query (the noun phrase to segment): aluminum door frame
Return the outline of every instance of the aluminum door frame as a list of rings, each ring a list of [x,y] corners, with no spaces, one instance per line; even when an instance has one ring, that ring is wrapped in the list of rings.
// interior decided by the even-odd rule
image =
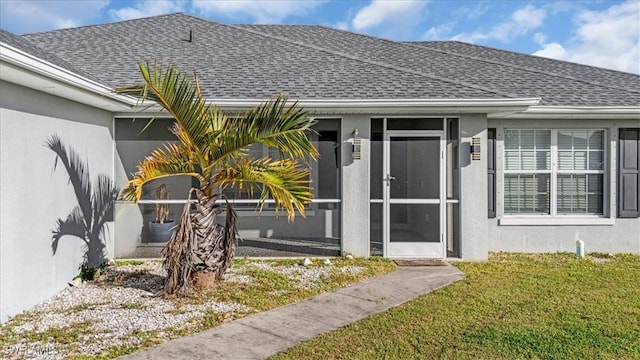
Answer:
[[[445,169],[446,165],[446,139],[444,130],[386,130],[386,118],[384,124],[383,157],[383,255],[386,258],[390,257],[389,247],[391,246],[390,235],[390,206],[393,204],[439,204],[439,236],[440,240],[438,244],[439,252],[438,256],[429,256],[421,254],[393,256],[393,258],[446,258],[446,243],[444,240],[446,237],[446,173]],[[394,137],[438,137],[440,157],[439,162],[439,199],[401,199],[397,202],[390,198],[390,187],[384,182],[384,178],[390,175],[390,167],[391,163],[390,154],[390,139]]]

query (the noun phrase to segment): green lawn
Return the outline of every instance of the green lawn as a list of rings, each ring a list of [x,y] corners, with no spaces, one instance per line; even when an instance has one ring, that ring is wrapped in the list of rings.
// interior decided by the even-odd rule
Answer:
[[[592,254],[581,261],[571,254],[549,254],[535,255],[498,253],[491,256],[488,262],[463,262],[454,264],[466,274],[466,278],[452,285],[385,312],[324,335],[278,355],[272,359],[560,359],[640,359],[640,256]]]

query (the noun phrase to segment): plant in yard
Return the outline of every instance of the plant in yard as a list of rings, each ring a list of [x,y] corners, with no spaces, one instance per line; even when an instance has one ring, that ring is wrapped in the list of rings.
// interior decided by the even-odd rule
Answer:
[[[273,198],[276,211],[283,209],[291,221],[297,211],[304,216],[304,205],[313,198],[309,188],[309,171],[302,161],[319,156],[307,135],[313,123],[297,105],[287,106],[287,97],[281,95],[238,116],[229,116],[215,106],[206,102],[200,89],[197,76],[192,79],[180,73],[176,66],[169,66],[164,72],[159,66],[140,63],[140,69],[145,84],[119,88],[118,93],[136,96],[141,102],[153,100],[167,111],[176,121],[170,129],[178,140],[155,150],[138,164],[137,171],[122,194],[125,200],[140,201],[143,186],[152,180],[170,176],[191,176],[198,180],[200,186],[190,190],[188,198],[195,197],[195,202],[185,204],[176,232],[163,251],[163,264],[168,273],[164,292],[170,294],[187,289],[197,280],[222,279],[231,262],[238,239],[237,216],[230,203],[217,204],[217,200],[223,200],[222,190],[229,187],[248,193],[259,191],[259,210],[268,198]],[[249,157],[249,146],[255,143],[278,149],[282,155],[282,159],[261,158],[253,159]],[[225,227],[216,223],[215,216],[226,211]]]
[[[99,268],[96,266],[91,266],[86,262],[84,262],[80,264],[79,268],[78,268],[80,272],[77,278],[79,278],[83,281],[91,281],[95,279],[97,277],[96,274],[99,274]]]
[[[54,166],[54,171],[59,161],[63,164],[69,176],[69,181],[73,188],[78,204],[68,215],[66,219],[58,219],[56,228],[53,232],[51,246],[54,256],[57,251],[60,239],[66,236],[74,236],[83,240],[85,244],[85,260],[82,266],[95,269],[105,261],[105,243],[103,238],[106,223],[113,221],[114,203],[119,191],[108,176],[103,174],[98,175],[96,182],[92,183],[87,166],[73,149],[67,149],[58,135],[53,135],[46,141],[46,146],[57,154]]]
[[[156,203],[155,206],[155,222],[162,224],[168,220],[169,208],[168,204],[164,203]],[[165,200],[169,199],[169,193],[166,184],[161,184],[156,190],[155,195],[158,200]]]
[[[169,213],[169,204],[160,202],[155,204],[155,220],[148,223],[150,238],[150,242],[165,242],[169,241],[174,231],[174,222],[172,219],[168,219]],[[156,188],[155,195],[157,200],[164,201],[168,200],[170,195],[167,187],[164,183]]]

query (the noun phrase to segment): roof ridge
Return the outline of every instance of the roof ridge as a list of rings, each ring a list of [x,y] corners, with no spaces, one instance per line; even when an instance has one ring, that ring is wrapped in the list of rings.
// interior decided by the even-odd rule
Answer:
[[[466,58],[514,68],[530,72],[554,76],[559,78],[568,79],[581,82],[588,84],[614,89],[629,91],[635,93],[640,93],[640,89],[636,89],[628,87],[605,84],[599,82],[595,82],[572,76],[561,74],[551,71],[548,72],[540,70],[525,67],[510,63],[464,54],[458,52],[432,48],[427,46],[420,45],[420,43],[428,43],[431,41],[423,41],[419,42],[402,42],[403,44],[414,47],[417,47],[435,52],[443,53]],[[627,75],[635,75],[635,74],[583,64],[580,64],[568,61],[549,58],[500,49],[453,40],[451,41],[432,41],[441,43],[450,42],[455,42],[475,46],[482,47],[487,49],[525,56],[530,56],[550,61],[555,61],[576,66],[585,66],[595,69],[615,72]]]
[[[335,51],[318,46],[299,41],[285,37],[269,34],[263,32],[233,24],[219,23],[221,25],[271,38],[322,51],[338,56],[370,64],[384,67],[403,72],[451,83],[464,86],[475,89],[489,92],[509,98],[514,98],[513,94],[510,94],[481,86],[460,81],[446,78],[435,75],[396,66],[388,63],[368,60],[360,57],[351,55],[341,52]],[[394,41],[356,33],[350,33],[362,36],[369,37],[375,39],[402,45],[402,43]],[[344,31],[327,27],[326,28],[338,31]],[[321,25],[313,25],[316,26],[323,26]]]
[[[432,41],[435,42],[455,42],[474,46],[496,51],[521,55],[526,56],[532,56],[543,59],[551,61],[559,62],[571,65],[591,68],[610,72],[614,72],[626,75],[639,75],[619,70],[607,68],[600,67],[592,65],[573,62],[566,60],[556,59],[544,57],[537,55],[528,54],[514,51],[497,48],[485,45],[468,43],[462,41],[456,40],[451,40],[447,41]],[[430,42],[428,41],[422,41],[425,42]]]
[[[45,31],[41,31],[16,35],[20,37],[24,36],[26,37],[32,35],[45,34],[56,33],[73,30],[88,28],[110,25],[137,21],[170,16],[181,15],[192,16],[183,12],[175,12],[173,13],[162,14],[130,19],[122,20],[104,23],[96,24],[91,24],[65,28]]]

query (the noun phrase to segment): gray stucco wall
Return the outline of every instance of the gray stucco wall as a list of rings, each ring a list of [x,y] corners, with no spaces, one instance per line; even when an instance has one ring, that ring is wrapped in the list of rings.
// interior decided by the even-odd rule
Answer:
[[[587,119],[537,120],[520,119],[516,120],[490,120],[487,125],[497,129],[496,154],[497,180],[496,219],[489,219],[489,251],[535,252],[575,252],[576,240],[584,240],[586,252],[625,253],[640,253],[640,219],[624,219],[616,218],[617,210],[617,173],[618,129],[622,127],[639,127],[640,120],[597,120]],[[503,146],[502,130],[515,128],[566,129],[606,129],[605,145],[607,163],[605,171],[605,215],[600,219],[579,225],[575,224],[557,225],[546,224],[538,225],[506,225],[500,223],[504,216],[502,203],[503,185],[500,181],[503,175],[503,160],[502,156]],[[609,224],[597,224],[597,220],[609,220]]]
[[[526,252],[530,253],[551,252],[575,252],[577,239],[584,241],[585,252],[620,253],[640,253],[640,219],[616,219],[614,225],[600,226],[570,226],[566,225],[560,226],[499,226],[496,219],[492,219],[489,223],[490,242],[489,246],[491,251]]]
[[[487,134],[487,120],[485,114],[468,114],[460,117],[460,238],[460,256],[466,260],[483,260],[488,257],[489,245],[487,218],[487,151],[486,146],[481,146],[481,160],[470,160],[470,144],[473,138],[481,138],[481,144],[486,144]]]
[[[342,254],[351,254],[355,256],[369,256],[370,234],[370,206],[369,202],[370,196],[370,132],[371,116],[363,115],[352,115],[343,117],[342,126],[342,234]],[[361,139],[361,159],[352,160],[353,130],[357,128]]]
[[[56,254],[52,255],[51,240],[58,219],[65,219],[78,203],[66,171],[60,162],[54,171],[56,154],[44,145],[52,134],[57,134],[68,148],[73,148],[88,165],[92,179],[102,172],[113,178],[113,160],[112,117],[111,113],[96,109],[6,82],[0,82],[0,189],[0,314],[0,323],[65,288],[68,282],[76,275],[84,254],[83,243],[80,239],[68,236],[61,238]],[[113,256],[113,233],[112,222],[105,233],[107,257]]]

